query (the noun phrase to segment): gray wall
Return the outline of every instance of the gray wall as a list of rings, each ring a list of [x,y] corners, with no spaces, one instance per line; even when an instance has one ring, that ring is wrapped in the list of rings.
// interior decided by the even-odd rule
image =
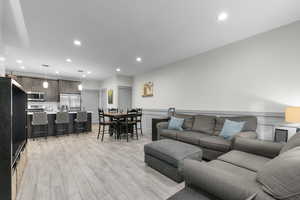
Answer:
[[[82,106],[88,111],[92,111],[92,121],[93,123],[97,123],[98,121],[98,117],[99,99],[99,90],[83,90],[81,94],[82,94]]]
[[[169,107],[174,107],[184,110],[238,111],[265,112],[284,112],[285,106],[300,106],[300,86],[299,82],[300,66],[300,41],[299,37],[300,33],[300,21],[266,33],[260,34],[254,37],[225,46],[188,59],[165,66],[154,71],[134,76],[133,91],[133,96],[134,106],[146,109],[165,109]],[[154,96],[150,98],[144,98],[140,95],[143,82],[152,81],[154,85]]]
[[[287,106],[300,106],[300,86],[299,82],[300,66],[300,41],[299,37],[300,33],[300,21],[288,25],[223,47],[162,67],[156,70],[135,76],[133,86],[133,107],[144,107],[144,126],[146,130],[151,131],[151,119],[154,117],[162,117],[168,107],[176,107],[176,109],[183,112],[222,115],[241,115],[248,114],[257,116],[259,120],[258,134],[261,139],[272,140],[274,135],[274,128],[279,126],[284,125],[284,111]],[[142,83],[152,81],[154,85],[154,96],[145,98],[141,97]],[[289,132],[295,132],[295,128]]]
[[[118,108],[125,110],[126,109],[131,109],[132,107],[132,88],[130,87],[119,87],[118,90]]]

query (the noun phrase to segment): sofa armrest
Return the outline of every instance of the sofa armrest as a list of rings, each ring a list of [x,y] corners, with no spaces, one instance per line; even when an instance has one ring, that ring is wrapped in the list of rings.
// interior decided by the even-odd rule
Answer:
[[[162,129],[167,129],[168,127],[169,122],[161,122],[156,125],[157,129],[157,139],[160,140],[160,134]]]
[[[257,192],[257,188],[255,188],[246,182],[238,176],[234,176],[234,175],[222,170],[213,167],[204,162],[194,161],[196,160],[184,159],[184,168],[183,170],[184,176],[187,186],[189,186],[211,194],[217,198],[224,200],[244,200],[248,198]]]
[[[234,142],[233,145],[233,149],[262,156],[266,157],[273,158],[279,155],[280,151],[283,146],[284,145],[280,143],[276,143],[269,141],[264,141],[255,139],[251,139],[239,137],[236,137]]]

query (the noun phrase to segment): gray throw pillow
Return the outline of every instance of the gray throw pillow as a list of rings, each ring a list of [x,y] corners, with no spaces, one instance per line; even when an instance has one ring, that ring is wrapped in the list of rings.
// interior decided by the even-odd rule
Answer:
[[[280,155],[266,164],[263,169],[259,170],[257,174],[257,181],[262,184],[264,191],[276,199],[283,200],[300,200],[300,147],[296,147]]]
[[[288,141],[283,147],[280,152],[280,154],[281,154],[295,147],[300,146],[300,133],[296,133],[295,135],[291,137]]]

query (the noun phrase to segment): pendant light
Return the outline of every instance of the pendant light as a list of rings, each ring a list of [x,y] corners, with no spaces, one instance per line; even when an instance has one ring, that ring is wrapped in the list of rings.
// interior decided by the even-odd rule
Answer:
[[[78,90],[81,91],[83,90],[82,81],[82,77],[85,77],[87,75],[83,74],[80,76],[80,84],[78,86]],[[81,70],[78,70],[79,73],[83,73],[85,71]]]
[[[48,69],[45,69],[49,67],[49,65],[43,64],[42,67],[45,67],[44,75],[44,79],[45,79],[43,82],[43,88],[47,89],[49,86],[49,84],[46,78],[48,77],[46,77],[47,71],[46,70]]]
[[[81,91],[82,91],[83,88],[81,82],[78,86],[78,90]]]
[[[43,83],[43,88],[47,89],[49,85],[49,83],[45,80]]]

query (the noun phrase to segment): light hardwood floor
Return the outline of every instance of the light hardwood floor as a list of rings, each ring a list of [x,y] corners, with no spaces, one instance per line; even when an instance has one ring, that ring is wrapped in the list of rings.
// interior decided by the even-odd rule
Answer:
[[[125,139],[117,141],[105,134],[104,143],[96,139],[96,133],[97,127],[93,126],[94,133],[56,137],[51,137],[46,140],[42,139],[32,141],[31,139],[27,145],[29,158],[20,189],[17,200],[163,200],[175,193],[185,186],[182,184],[178,184],[154,170],[144,164],[144,154],[143,149],[144,145],[150,142],[150,138],[145,136],[138,140],[132,140],[127,143]]]

